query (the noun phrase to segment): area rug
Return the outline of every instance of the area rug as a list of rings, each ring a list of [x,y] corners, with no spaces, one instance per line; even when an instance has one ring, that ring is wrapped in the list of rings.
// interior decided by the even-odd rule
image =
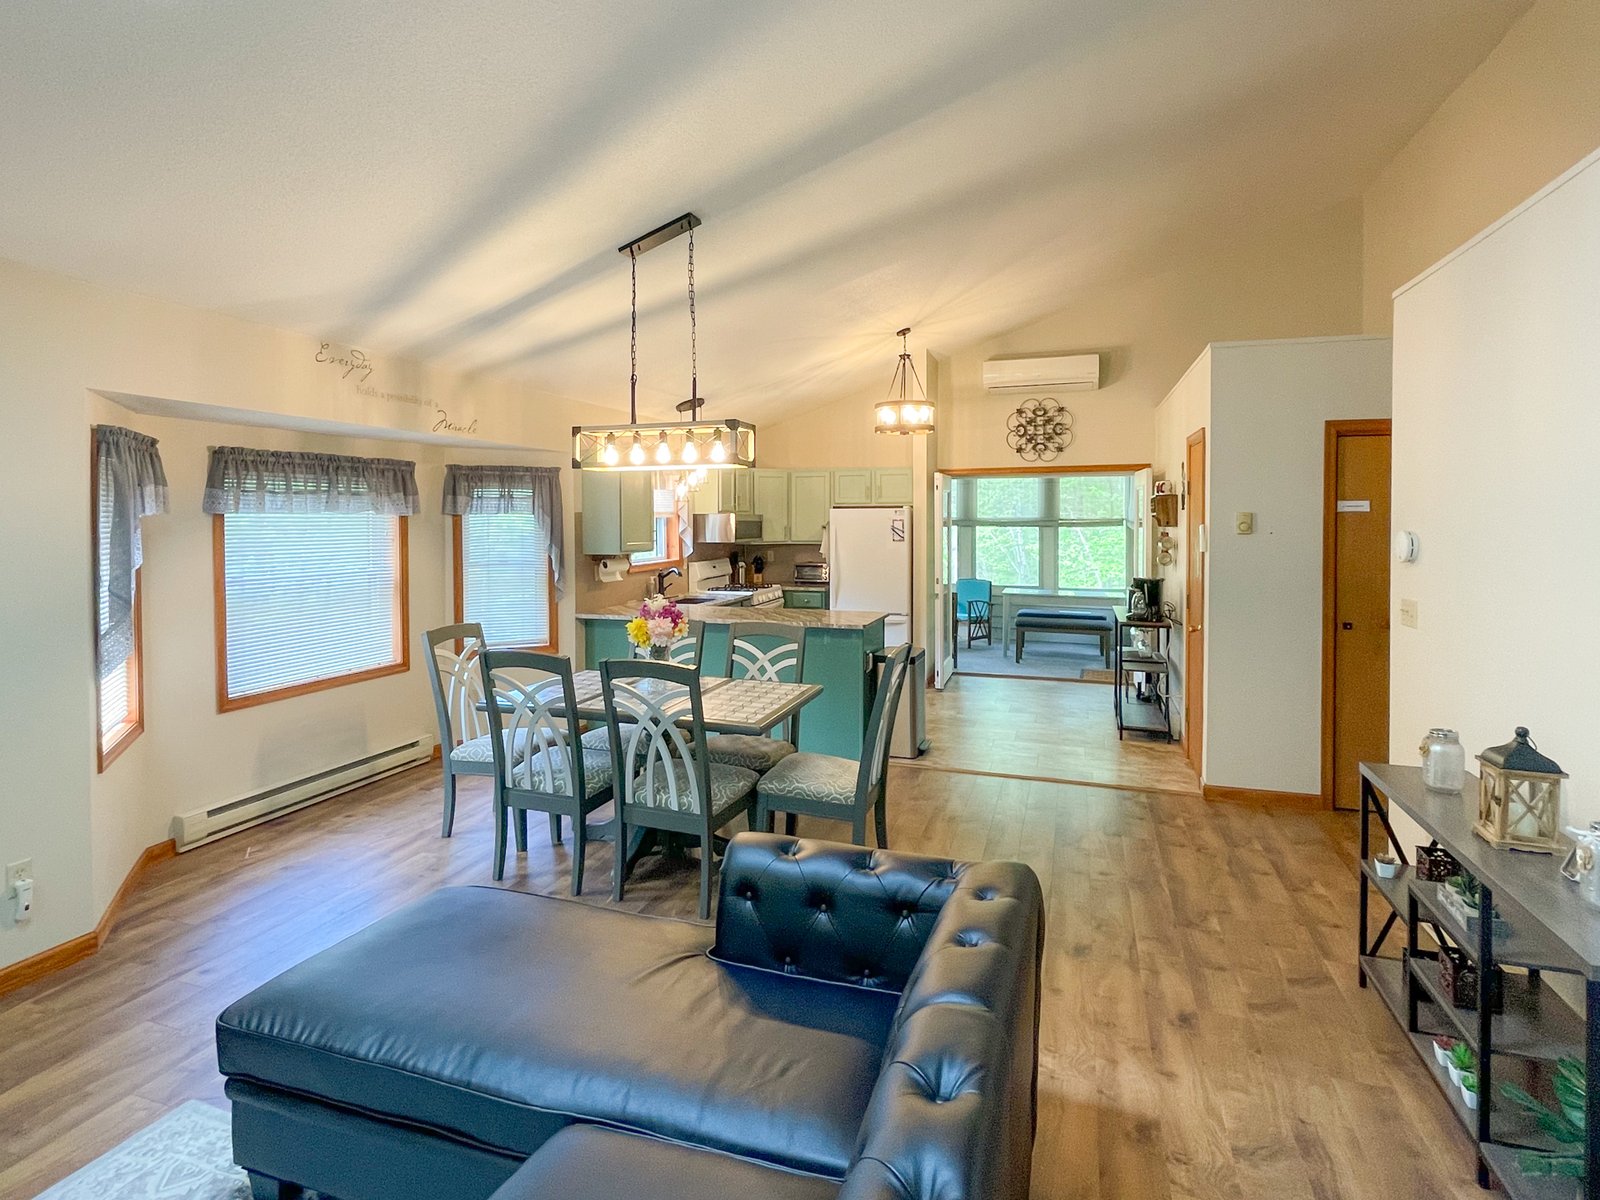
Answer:
[[[231,1200],[250,1200],[250,1189],[245,1172],[233,1164],[229,1114],[203,1102],[189,1100],[40,1195],[37,1200]]]
[[[1014,647],[1000,647],[997,634],[994,645],[986,645],[980,641],[969,649],[965,644],[965,634],[963,629],[958,648],[957,669],[959,673],[1049,679],[1109,681],[1110,676],[1099,650],[1098,639],[1088,636],[1070,639],[1060,636],[1026,640],[1022,664],[1016,663]]]

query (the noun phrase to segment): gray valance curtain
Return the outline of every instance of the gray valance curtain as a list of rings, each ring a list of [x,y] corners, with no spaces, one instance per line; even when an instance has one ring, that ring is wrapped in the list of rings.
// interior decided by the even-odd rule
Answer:
[[[209,514],[310,513],[366,513],[403,516],[415,515],[420,508],[413,461],[306,452],[256,449],[237,447],[217,447],[212,450],[202,508]]]
[[[562,565],[564,556],[564,523],[559,468],[510,465],[477,465],[447,464],[441,512],[455,516],[473,515],[536,514],[548,533],[548,551],[552,575],[559,596],[565,593]]]
[[[96,470],[97,522],[97,668],[102,679],[118,669],[132,655],[134,643],[133,618],[137,570],[142,563],[141,518],[169,510],[168,484],[155,439],[125,428],[101,425],[93,428]]]

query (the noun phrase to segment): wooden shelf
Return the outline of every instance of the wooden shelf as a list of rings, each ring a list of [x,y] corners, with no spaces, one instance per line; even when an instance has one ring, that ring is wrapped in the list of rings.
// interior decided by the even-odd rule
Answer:
[[[1363,872],[1403,921],[1409,912],[1408,899],[1413,868],[1407,866],[1402,867],[1399,875],[1391,878],[1386,878],[1378,875],[1372,860],[1363,860],[1361,866]]]
[[[1568,1177],[1527,1176],[1523,1173],[1519,1164],[1519,1152],[1517,1148],[1490,1143],[1481,1147],[1484,1157],[1506,1193],[1515,1200],[1572,1200],[1581,1182]]]
[[[1585,1052],[1585,1023],[1543,981],[1518,973],[1502,972],[1503,1012],[1491,1015],[1491,1042],[1493,1053],[1552,1062],[1562,1057],[1582,1057]],[[1437,982],[1437,964],[1432,960],[1410,960],[1411,974],[1457,1034],[1478,1053],[1478,1013],[1454,1005]]]
[[[1503,902],[1498,892],[1494,902],[1507,929],[1494,935],[1494,958],[1501,965],[1527,968],[1572,971],[1576,966],[1572,953],[1526,914]],[[1476,962],[1479,940],[1476,931],[1468,929],[1440,900],[1440,894],[1446,885],[1417,878],[1410,889],[1428,921],[1441,929],[1457,947]]]

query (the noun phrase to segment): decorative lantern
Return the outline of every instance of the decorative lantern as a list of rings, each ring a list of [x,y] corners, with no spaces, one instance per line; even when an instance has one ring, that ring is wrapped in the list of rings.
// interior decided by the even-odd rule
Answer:
[[[1487,749],[1477,756],[1480,768],[1480,795],[1475,832],[1497,848],[1547,853],[1560,849],[1560,780],[1568,778],[1555,762],[1538,752],[1530,740],[1527,727],[1517,727],[1513,742]]]

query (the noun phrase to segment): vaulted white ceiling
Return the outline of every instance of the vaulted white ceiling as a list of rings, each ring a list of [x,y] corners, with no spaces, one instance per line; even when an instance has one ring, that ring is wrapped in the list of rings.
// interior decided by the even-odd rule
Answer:
[[[1070,303],[1117,275],[1149,269],[1180,246],[1306,215],[1356,194],[1528,5],[1526,0],[750,0],[480,0],[472,2],[109,0],[75,5],[17,0],[0,6],[0,256],[389,353],[514,372],[556,392],[605,404],[626,402],[628,274],[617,245],[690,208],[706,221],[698,236],[702,388],[718,412],[759,418],[888,379],[898,326],[912,324],[919,344],[946,352]],[[683,240],[640,259],[643,405],[658,414],[688,392]]]

